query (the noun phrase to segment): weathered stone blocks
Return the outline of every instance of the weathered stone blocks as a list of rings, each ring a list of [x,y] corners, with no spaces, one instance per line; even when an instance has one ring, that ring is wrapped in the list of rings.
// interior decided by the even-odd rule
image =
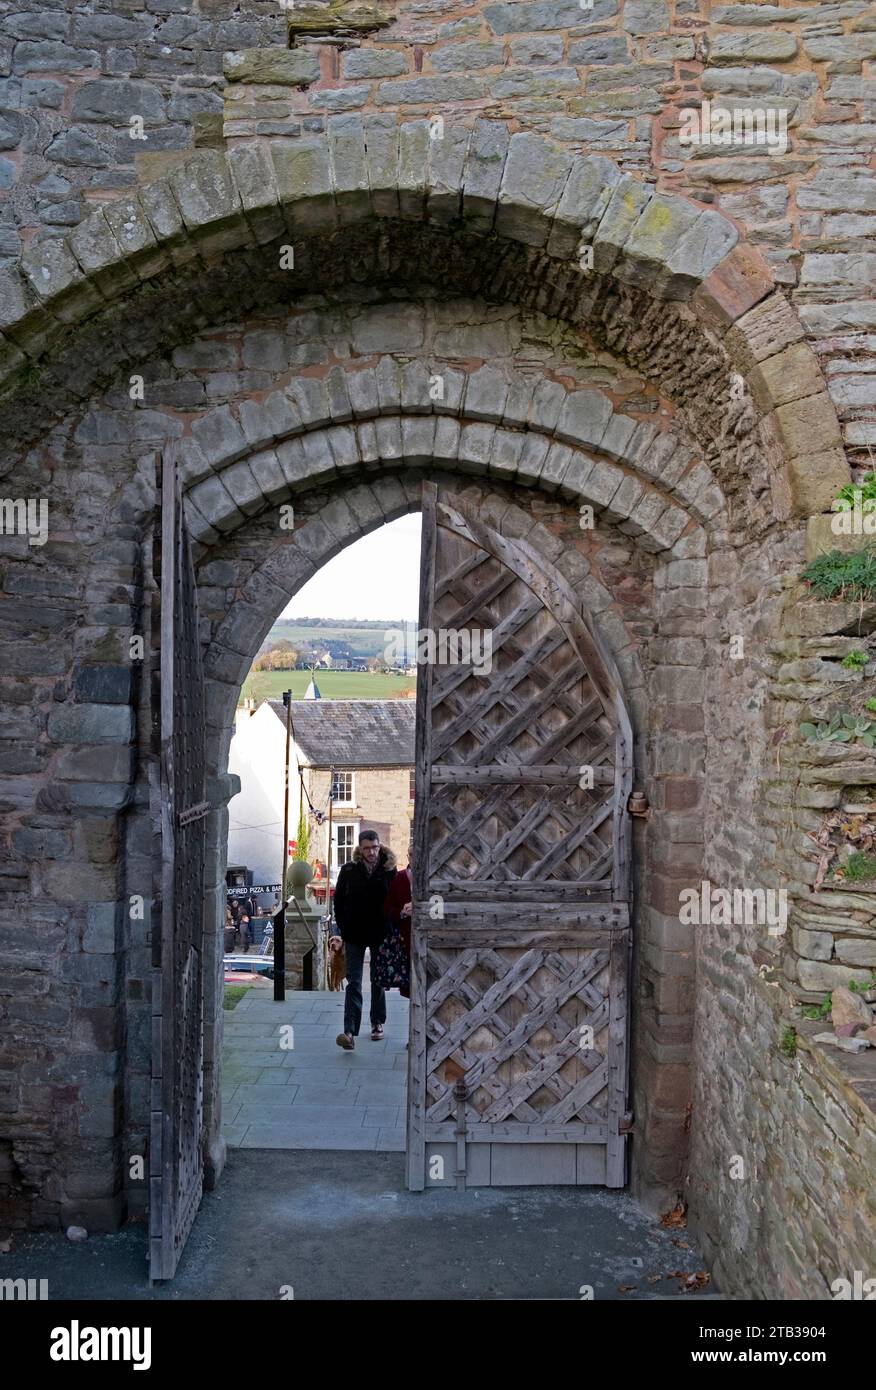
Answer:
[[[319,79],[320,71],[318,58],[307,49],[299,48],[289,50],[260,48],[226,53],[223,64],[225,76],[229,82],[305,87]]]
[[[565,150],[533,135],[522,133],[511,136],[498,197],[495,226],[497,233],[536,246],[543,246],[548,240],[551,222],[556,212],[572,166],[572,160]]]
[[[496,121],[477,120],[473,126],[464,169],[462,207],[464,217],[474,230],[484,232],[492,230],[496,212],[496,204],[511,138],[504,124]]]
[[[354,222],[364,217],[371,210],[370,186],[368,176],[363,122],[359,116],[334,116],[327,122],[327,134],[332,180],[336,197],[340,222]]]
[[[186,229],[205,252],[220,251],[238,246],[249,237],[241,234],[244,223],[242,205],[225,157],[216,151],[204,150],[171,173],[168,180]]]
[[[363,48],[344,53],[342,66],[344,78],[352,79],[373,78],[397,76],[406,71],[407,65],[403,53],[396,50],[376,50]]]
[[[598,273],[605,274],[611,271],[620,257],[622,249],[652,196],[651,190],[632,177],[622,177],[613,190],[606,209],[593,237],[593,266]]]
[[[228,168],[247,221],[257,242],[268,243],[281,234],[285,224],[283,215],[279,207],[279,194],[269,150],[262,141],[233,146],[228,152]]]
[[[295,141],[273,142],[271,150],[279,199],[287,214],[288,224],[293,234],[308,235],[335,226],[337,218],[328,149],[324,140],[302,139]]]
[[[67,246],[56,238],[30,247],[22,254],[21,269],[37,298],[45,304],[51,302],[51,313],[63,323],[75,322],[86,313],[92,312],[102,303],[96,291],[83,274],[78,263]]]

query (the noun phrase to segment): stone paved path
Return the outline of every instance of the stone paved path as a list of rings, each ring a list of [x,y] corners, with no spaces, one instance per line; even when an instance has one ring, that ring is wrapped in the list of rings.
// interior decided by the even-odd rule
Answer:
[[[10,1254],[0,1254],[0,1278],[48,1278],[50,1300],[209,1300],[277,1302],[281,1287],[292,1285],[295,1300],[580,1300],[582,1285],[592,1286],[595,1300],[634,1302],[668,1298],[683,1305],[701,1300],[703,1293],[679,1294],[679,1271],[692,1272],[702,1267],[690,1233],[665,1230],[626,1193],[594,1188],[435,1189],[421,1194],[404,1191],[404,1156],[394,1153],[287,1152],[233,1149],[217,1189],[205,1194],[175,1280],[150,1288],[146,1275],[146,1229],[141,1225],[74,1245],[59,1233],[17,1234]],[[227,1335],[232,1343],[249,1340],[253,1373],[264,1373],[272,1312],[265,1307],[239,1319],[231,1312]],[[579,1315],[582,1338],[600,1322],[589,1302]]]
[[[408,1003],[395,990],[388,995],[388,1017],[384,1042],[371,1042],[366,966],[362,1031],[353,1052],[344,1052],[334,1042],[343,1025],[343,993],[290,991],[284,1004],[272,1002],[271,987],[252,986],[233,1010],[226,1012],[223,1081],[223,1126],[228,1148],[404,1151],[408,1015]],[[282,1032],[291,1024],[292,1034]]]

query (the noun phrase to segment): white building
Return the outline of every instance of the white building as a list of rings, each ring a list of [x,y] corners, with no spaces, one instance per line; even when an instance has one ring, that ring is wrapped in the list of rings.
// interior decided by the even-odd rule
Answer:
[[[255,884],[280,882],[282,862],[285,729],[269,702],[265,701],[252,713],[242,706],[238,710],[229,755],[229,771],[241,778],[241,791],[229,802],[228,864],[244,865],[253,872]],[[299,793],[294,755],[290,760],[290,807],[295,820],[290,826],[290,839],[296,834]]]
[[[302,776],[311,803],[324,818],[321,825],[311,813],[309,861],[325,863],[328,853],[328,797],[330,781],[335,789],[332,822],[332,879],[339,865],[351,856],[361,829],[375,828],[404,864],[413,811],[413,777],[415,706],[414,700],[323,700],[317,697],[292,702],[293,739],[290,744],[289,795],[289,840],[295,840],[298,828]],[[283,806],[286,712],[281,700],[265,701],[255,710],[239,708],[229,756],[229,771],[241,777],[241,792],[229,802],[228,864],[247,866],[256,884],[279,882],[283,860]]]

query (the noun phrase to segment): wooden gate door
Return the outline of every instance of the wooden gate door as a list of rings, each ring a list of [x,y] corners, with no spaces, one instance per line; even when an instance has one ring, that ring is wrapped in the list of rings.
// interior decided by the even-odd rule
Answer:
[[[153,1280],[172,1278],[200,1203],[203,1186],[203,957],[205,837],[205,710],[196,591],[190,543],[181,502],[173,450],[166,449],[162,459],[160,516],[156,526],[153,554],[152,707],[153,730],[152,807],[155,836],[153,922],[151,1131],[149,1157],[150,1203],[150,1275]]]
[[[455,494],[424,484],[414,846],[414,901],[408,1115],[408,1185],[624,1184],[627,1075],[627,985],[630,953],[628,800],[631,786],[631,728],[613,663],[562,575],[523,540],[504,539]]]

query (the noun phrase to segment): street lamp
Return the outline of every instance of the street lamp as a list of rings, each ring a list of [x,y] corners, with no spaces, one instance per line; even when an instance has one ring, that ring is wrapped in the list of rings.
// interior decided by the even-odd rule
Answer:
[[[285,925],[286,883],[289,847],[288,840],[289,816],[289,767],[292,690],[282,692],[283,704],[286,710],[286,729],[284,775],[284,802],[283,847],[281,878],[281,899],[279,909],[275,916],[275,922],[273,943],[274,977],[274,988],[273,997],[275,1002],[285,1002]]]

